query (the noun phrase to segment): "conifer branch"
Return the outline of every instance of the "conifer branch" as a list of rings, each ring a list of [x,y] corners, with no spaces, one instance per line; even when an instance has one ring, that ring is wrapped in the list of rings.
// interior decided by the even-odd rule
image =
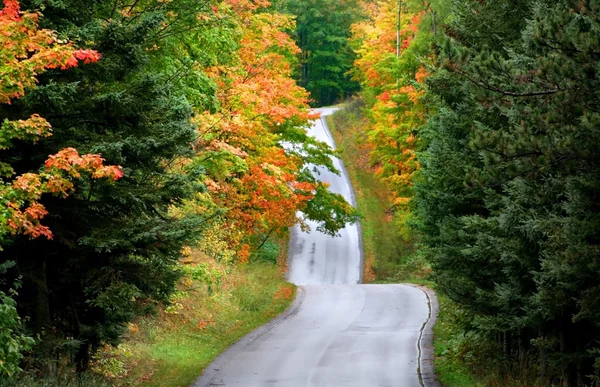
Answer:
[[[457,71],[457,73],[465,78],[472,83],[478,86],[487,90],[495,92],[506,96],[515,97],[533,97],[538,96],[551,95],[556,93],[561,90],[559,87],[553,89],[540,91],[526,92],[521,93],[504,90],[495,86],[491,85],[486,81],[481,80],[477,80],[470,76],[466,73],[461,71]]]

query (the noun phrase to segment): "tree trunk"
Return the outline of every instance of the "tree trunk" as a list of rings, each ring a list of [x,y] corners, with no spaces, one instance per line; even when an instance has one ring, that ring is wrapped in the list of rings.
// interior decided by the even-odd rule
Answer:
[[[255,252],[258,252],[264,245],[267,241],[274,230],[275,229],[271,228],[264,239],[263,240],[260,244],[256,249]]]
[[[85,372],[89,369],[90,357],[90,344],[86,341],[80,345],[75,357],[76,369],[77,374],[80,375]]]
[[[524,329],[520,329],[519,331],[518,338],[518,360],[520,370],[525,368],[526,354],[525,339],[526,341]]]
[[[575,383],[576,387],[584,387],[584,379],[585,375],[584,370],[584,365],[582,359],[578,358],[574,371]],[[580,354],[584,352],[584,347],[582,343],[582,335],[583,335],[579,329],[574,328],[572,329],[575,343],[576,353]]]
[[[542,386],[548,386],[549,384],[548,376],[547,371],[547,355],[545,345],[545,339],[541,330],[540,329],[539,335],[542,340],[539,347],[539,352],[540,380]]]
[[[402,0],[398,0],[398,14],[397,21],[396,42],[396,57],[399,57],[401,52],[401,41],[400,43],[401,37],[401,29],[402,9]]]
[[[502,342],[503,348],[503,356],[506,361],[510,358],[511,347],[510,338],[510,332],[504,331],[503,334]]]
[[[564,326],[560,320],[558,324],[559,338],[559,348],[561,354],[565,355],[567,351],[567,344],[565,335],[564,330]],[[571,385],[569,381],[569,372],[570,364],[568,363],[563,366],[562,373],[562,385],[565,387],[570,387]]]
[[[34,261],[31,271],[31,279],[35,293],[34,303],[35,307],[33,317],[33,328],[35,333],[43,336],[44,340],[40,342],[38,350],[42,361],[42,370],[47,376],[56,375],[58,361],[55,346],[55,340],[52,328],[52,321],[50,309],[50,302],[49,291],[47,281],[47,269],[46,260]]]
[[[36,333],[41,333],[45,330],[51,327],[52,324],[50,312],[49,295],[46,273],[46,261],[44,260],[35,264],[32,275],[36,293],[35,306],[35,316],[34,327]]]

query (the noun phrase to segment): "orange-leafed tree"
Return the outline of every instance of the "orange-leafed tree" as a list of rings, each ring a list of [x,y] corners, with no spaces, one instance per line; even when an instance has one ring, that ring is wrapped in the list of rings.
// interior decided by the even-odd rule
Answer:
[[[239,21],[240,45],[235,62],[211,68],[209,74],[219,87],[220,110],[214,114],[206,112],[198,116],[200,158],[207,161],[209,172],[206,182],[216,203],[226,210],[222,221],[236,230],[243,230],[230,243],[240,246],[240,260],[247,259],[250,244],[257,249],[272,232],[280,232],[300,221],[298,211],[308,208],[316,192],[324,192],[323,187],[308,171],[308,161],[333,168],[329,157],[334,153],[326,145],[308,137],[304,129],[312,117],[308,109],[308,93],[296,84],[291,76],[293,63],[299,50],[286,31],[293,28],[293,22],[289,17],[265,11],[268,1],[227,0],[221,11],[235,14]],[[354,210],[338,196],[329,196],[333,210],[347,214],[339,217],[341,223],[355,218]]]
[[[363,95],[367,102],[371,126],[368,137],[373,146],[372,159],[378,174],[387,182],[394,193],[394,202],[398,205],[406,204],[412,195],[410,191],[414,176],[419,167],[415,154],[418,144],[418,130],[425,122],[426,107],[423,101],[424,95],[424,82],[427,76],[426,67],[430,39],[428,30],[422,31],[420,28],[425,11],[422,4],[403,8],[398,13],[398,1],[385,0],[375,3],[367,3],[365,6],[370,16],[369,20],[355,25],[353,29],[358,58],[355,62],[354,74],[363,86]],[[398,23],[400,19],[399,43],[398,39]]]
[[[74,188],[74,180],[86,174],[93,178],[106,178],[119,179],[123,174],[118,167],[104,165],[100,155],[80,155],[74,148],[66,148],[49,157],[38,173],[27,173],[16,175],[10,163],[0,160],[0,251],[11,235],[22,234],[35,238],[42,236],[51,239],[53,234],[48,227],[41,224],[40,220],[47,214],[47,210],[39,201],[43,194],[50,194],[66,197]],[[24,95],[27,89],[35,88],[36,76],[49,69],[58,68],[65,69],[77,66],[80,60],[87,63],[97,61],[101,56],[93,50],[77,50],[68,44],[60,43],[53,31],[37,28],[39,14],[32,12],[21,12],[19,4],[16,0],[4,0],[0,15],[0,104],[8,104]],[[11,287],[8,292],[0,291],[0,301],[4,306],[0,311],[0,375],[11,375],[19,371],[19,362],[23,356],[22,351],[31,347],[33,339],[20,332],[21,321],[13,298],[17,293]],[[51,135],[51,125],[36,113],[29,118],[21,120],[4,119],[0,128],[0,151],[9,149],[15,141],[35,142]],[[10,261],[0,262],[0,274],[4,274],[14,263]]]
[[[48,193],[65,196],[74,188],[70,177],[79,178],[82,173],[90,175],[94,178],[108,178],[118,179],[123,175],[118,167],[103,165],[103,160],[100,155],[81,155],[72,147],[50,156],[40,173],[28,173],[17,176],[9,163],[0,160],[0,204],[2,208],[0,219],[0,250],[6,235],[21,233],[34,237],[44,236],[51,239],[52,234],[48,227],[42,225],[39,220],[47,214],[46,208],[38,201],[43,194]],[[71,45],[59,42],[55,32],[50,30],[37,28],[39,14],[34,12],[21,12],[18,0],[3,0],[4,7],[0,11],[0,94],[0,104],[10,104],[12,100],[23,96],[26,90],[35,86],[38,75],[49,69],[57,68],[66,69],[77,66],[80,60],[88,63],[97,61],[101,56],[94,50],[75,50]],[[1,123],[0,140],[0,151],[10,148],[13,141],[29,141],[34,142],[51,135],[51,125],[37,114],[33,114],[29,119],[13,121],[6,119]]]
[[[226,209],[225,221],[232,224],[234,229],[244,231],[239,236],[268,234],[272,230],[282,230],[296,221],[296,212],[311,196],[312,184],[298,182],[299,160],[287,155],[279,143],[277,126],[288,125],[289,120],[304,122],[308,121],[307,93],[296,85],[291,78],[290,57],[297,53],[297,48],[284,30],[292,25],[290,19],[281,15],[259,11],[269,3],[261,4],[249,1],[227,1],[229,7],[223,11],[234,13],[238,19],[241,39],[236,63],[212,68],[210,74],[219,87],[220,111],[215,114],[205,113],[199,117],[200,145],[204,154],[219,155],[218,162],[222,168],[219,174],[215,168],[209,175],[209,186],[217,203]],[[241,251],[248,250],[237,239],[231,243],[240,245]]]

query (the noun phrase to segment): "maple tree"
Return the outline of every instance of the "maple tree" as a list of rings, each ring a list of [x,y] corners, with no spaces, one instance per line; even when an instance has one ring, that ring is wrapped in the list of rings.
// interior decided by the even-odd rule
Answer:
[[[123,175],[118,167],[103,165],[103,160],[100,155],[80,155],[75,149],[69,148],[49,157],[42,173],[29,173],[14,177],[14,169],[7,163],[0,160],[0,173],[2,177],[0,192],[0,204],[3,208],[0,224],[0,244],[7,234],[21,233],[35,238],[40,236],[53,237],[50,229],[38,222],[48,213],[39,200],[44,193],[66,196],[75,186],[69,178],[80,178],[82,173],[88,173],[94,178],[106,178],[118,179]],[[27,89],[35,86],[37,75],[49,69],[57,68],[66,69],[77,66],[79,60],[89,63],[97,61],[101,56],[93,50],[76,50],[71,45],[59,43],[55,31],[37,28],[39,14],[34,12],[21,12],[18,0],[3,0],[4,8],[0,10],[0,97],[0,103],[10,104],[13,99],[22,97]],[[51,125],[37,114],[33,114],[29,119],[13,121],[3,119],[0,135],[0,151],[10,148],[13,141],[19,140],[36,142],[40,139],[51,135]],[[5,178],[13,178],[12,182],[7,182]]]
[[[52,239],[52,231],[46,226],[39,222],[48,212],[39,199],[47,193],[65,197],[74,189],[75,180],[86,174],[96,179],[103,178],[120,179],[123,174],[117,166],[104,166],[102,157],[96,154],[80,155],[74,148],[66,148],[48,158],[40,173],[26,173],[16,176],[13,168],[8,162],[0,161],[0,251],[10,235],[21,234],[34,238],[42,236]],[[56,68],[66,69],[77,66],[80,60],[89,63],[97,61],[100,57],[97,52],[90,50],[76,50],[71,45],[59,42],[54,31],[38,28],[39,13],[21,11],[17,0],[4,0],[0,15],[0,100],[0,104],[10,104],[12,100],[23,97],[27,89],[35,87],[37,75],[49,69]],[[8,292],[0,291],[0,298],[4,306],[0,311],[0,324],[2,331],[0,349],[0,374],[12,375],[19,370],[19,362],[22,357],[21,351],[31,348],[33,340],[20,332],[22,321],[16,310],[16,305],[13,299],[16,295],[14,288],[20,285],[17,281]],[[36,113],[29,118],[15,121],[4,118],[0,128],[0,151],[9,149],[16,140],[34,142],[51,135],[51,125]],[[0,274],[4,274],[15,263],[8,261],[0,263]]]
[[[290,18],[276,13],[268,1],[233,0],[219,1],[178,0],[118,1],[57,0],[43,4],[44,18],[34,12],[20,12],[15,1],[5,1],[2,16],[4,34],[0,74],[3,84],[0,114],[6,118],[0,137],[1,171],[4,177],[0,202],[8,200],[0,221],[3,251],[0,269],[7,280],[0,283],[0,291],[8,291],[6,284],[19,278],[23,290],[9,297],[12,301],[10,321],[26,316],[20,323],[39,337],[30,363],[56,370],[56,363],[73,365],[79,373],[87,370],[92,355],[101,345],[119,343],[127,322],[152,310],[160,302],[168,303],[183,272],[180,263],[184,246],[206,245],[206,250],[228,262],[248,260],[270,237],[307,218],[320,220],[322,230],[331,234],[356,218],[356,212],[341,196],[332,193],[312,175],[312,164],[334,169],[331,158],[336,152],[306,134],[309,123],[308,94],[290,78],[298,50],[286,32],[294,27]],[[35,7],[40,2],[23,0],[27,7]],[[74,66],[83,60],[88,66]]]
[[[183,36],[210,32],[210,21],[200,21],[197,16],[211,12],[210,4],[196,1],[121,3],[114,9],[114,2],[65,0],[44,4],[44,18],[38,17],[43,33],[28,36],[48,36],[36,43],[44,53],[46,43],[50,60],[44,71],[26,61],[45,57],[27,50],[27,39],[10,46],[17,53],[13,62],[24,77],[35,75],[37,81],[25,80],[38,85],[10,103],[0,105],[0,114],[14,122],[26,121],[34,112],[51,124],[52,136],[42,136],[35,142],[17,139],[1,152],[3,159],[31,186],[55,191],[56,195],[44,194],[37,200],[48,211],[43,223],[52,231],[52,239],[12,233],[9,224],[1,263],[16,262],[5,274],[7,280],[0,285],[3,291],[8,290],[5,284],[20,278],[21,290],[14,298],[19,315],[23,317],[27,330],[40,337],[32,354],[38,364],[68,361],[81,373],[88,367],[91,355],[101,342],[113,343],[119,341],[126,322],[149,311],[159,300],[167,300],[181,274],[178,265],[183,245],[192,241],[200,226],[200,217],[172,217],[168,210],[196,189],[184,174],[175,172],[168,167],[174,160],[190,153],[195,130],[191,122],[191,88],[179,88],[184,80],[191,83],[201,78],[201,70],[178,71],[185,56]],[[39,207],[23,203],[28,223],[45,213]],[[59,45],[67,46],[71,55],[59,60],[54,54],[63,52]],[[105,167],[98,153],[110,164],[122,165],[121,170]],[[79,57],[92,63],[85,66],[72,66]],[[197,88],[196,94],[210,95],[210,88]],[[14,82],[7,94],[18,92],[19,82]],[[22,23],[31,23],[32,17],[20,17]],[[69,45],[62,41],[74,41],[82,50]],[[62,176],[67,180],[48,179],[50,175]],[[50,231],[38,227],[41,236]],[[74,149],[91,155],[81,157]],[[20,58],[24,46],[28,55]]]
[[[227,209],[224,221],[240,232],[230,243],[239,245],[241,261],[247,260],[249,252],[248,241],[260,236],[267,237],[274,231],[280,232],[300,221],[297,212],[308,207],[317,193],[321,196],[329,193],[307,171],[307,160],[311,160],[332,167],[329,157],[333,154],[331,149],[307,136],[303,129],[312,117],[308,110],[308,93],[297,85],[291,77],[293,60],[299,49],[285,31],[293,27],[293,22],[288,16],[260,10],[269,6],[268,2],[228,1],[224,12],[233,12],[237,16],[242,37],[236,61],[229,65],[212,67],[208,72],[218,85],[218,95],[221,107],[217,113],[204,112],[197,119],[200,135],[198,146],[201,150],[199,158],[211,161],[206,182],[216,203]],[[337,204],[342,222],[351,220],[355,215],[351,207],[338,197],[329,194],[333,203]],[[335,232],[337,225],[327,231]]]
[[[403,4],[402,13],[398,16],[398,2],[388,0],[364,4],[369,20],[353,25],[353,38],[356,46],[357,58],[355,62],[354,75],[363,87],[362,95],[367,105],[371,126],[368,132],[368,138],[374,148],[371,153],[376,173],[386,181],[394,193],[394,204],[401,206],[407,204],[412,196],[411,189],[419,164],[415,157],[418,146],[418,129],[425,123],[426,113],[424,82],[427,76],[426,68],[428,61],[429,49],[428,45],[431,40],[431,31],[425,26],[421,28],[423,17],[426,12],[423,8],[424,4],[416,4],[409,7]],[[398,34],[398,20],[399,16],[401,24]]]

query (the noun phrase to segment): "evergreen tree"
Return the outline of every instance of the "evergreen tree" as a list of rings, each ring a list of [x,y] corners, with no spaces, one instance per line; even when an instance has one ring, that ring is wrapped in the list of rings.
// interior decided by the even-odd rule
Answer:
[[[61,350],[73,348],[78,369],[87,369],[91,352],[103,342],[113,343],[118,341],[126,323],[158,301],[166,301],[179,277],[177,263],[183,244],[193,240],[202,222],[201,216],[172,216],[168,210],[200,188],[191,182],[196,172],[174,167],[180,158],[191,155],[196,130],[191,123],[192,103],[209,108],[214,99],[214,89],[198,69],[203,61],[210,62],[218,50],[228,54],[224,47],[208,46],[201,53],[188,45],[192,38],[199,40],[211,29],[210,18],[212,8],[208,1],[186,1],[168,2],[148,0],[127,5],[112,1],[65,0],[49,2],[34,1],[24,2],[24,7],[43,7],[43,26],[54,30],[80,47],[92,48],[103,54],[100,62],[68,71],[50,71],[39,78],[39,87],[11,105],[0,106],[0,116],[13,120],[40,114],[52,124],[54,135],[35,144],[19,143],[1,155],[19,174],[38,170],[48,156],[69,145],[84,152],[101,153],[108,163],[121,166],[125,176],[116,183],[80,178],[74,193],[67,200],[44,196],[41,201],[49,212],[44,222],[54,233],[52,240],[17,237],[2,253],[0,263],[13,260],[17,265],[9,272],[15,277],[22,276],[23,287],[17,299],[20,315],[30,316],[29,327],[43,338],[43,344],[35,352],[54,356]],[[193,88],[180,88],[182,79],[195,84]],[[227,29],[226,21],[220,29]]]
[[[430,82],[431,98],[439,103],[440,111],[430,118],[423,132],[429,146],[420,156],[422,174],[416,188],[416,204],[427,249],[441,289],[469,311],[471,328],[498,342],[501,356],[517,361],[533,355],[540,363],[539,374],[542,383],[560,380],[566,386],[582,386],[597,381],[600,330],[599,321],[600,257],[597,245],[600,215],[597,202],[600,186],[598,157],[599,141],[599,97],[598,54],[600,50],[600,2],[563,0],[559,1],[491,2],[457,1],[457,17],[448,30],[449,37],[440,48],[440,61],[443,67]]]
[[[359,89],[358,83],[352,80],[349,73],[355,60],[355,55],[348,42],[351,35],[350,26],[360,19],[362,10],[356,0],[285,0],[282,5],[285,10],[296,17],[296,27],[295,31],[296,43],[302,51],[298,79],[299,84],[310,92],[316,106],[327,106],[343,99]]]

